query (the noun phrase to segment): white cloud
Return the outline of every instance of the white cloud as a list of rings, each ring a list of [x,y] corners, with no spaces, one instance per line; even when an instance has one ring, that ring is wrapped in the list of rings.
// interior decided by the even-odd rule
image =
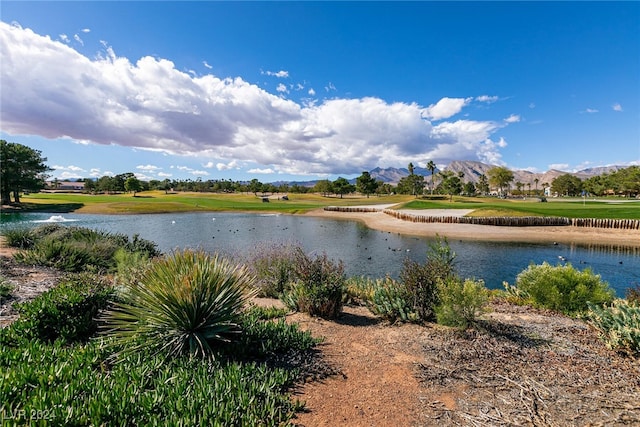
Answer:
[[[154,172],[162,169],[163,168],[153,165],[149,165],[151,164],[147,165],[140,165],[136,166],[136,170],[137,169],[148,172]]]
[[[227,163],[217,163],[215,166],[218,171],[230,170],[239,168],[238,162],[234,160],[231,161]]]
[[[532,102],[529,104],[529,108],[532,109],[534,109],[536,106],[536,104]]]
[[[270,168],[263,169],[257,168],[253,168],[255,169],[250,169],[249,168],[248,173],[261,174],[274,174],[275,172],[274,170]]]
[[[173,175],[168,173],[162,172],[160,172],[157,174],[159,178],[168,178],[172,176]]]
[[[203,61],[203,63],[204,67],[208,69],[212,69],[213,68],[210,64],[209,65],[207,61]]]
[[[316,95],[316,91],[312,88],[310,88],[307,93],[311,96],[315,96]]]
[[[520,122],[521,118],[519,115],[511,114],[510,116],[503,120],[507,123],[515,123]]]
[[[276,91],[280,92],[281,93],[289,93],[289,91],[285,85],[281,83],[276,87]]]
[[[561,171],[565,171],[569,169],[570,167],[570,165],[566,163],[557,163],[555,164],[549,164],[548,169],[550,170],[552,169]]]
[[[378,98],[307,100],[300,104],[271,93],[238,77],[221,79],[213,75],[194,76],[180,70],[169,60],[147,56],[134,61],[118,56],[108,45],[98,59],[88,58],[64,43],[0,22],[0,78],[3,87],[0,96],[3,131],[12,134],[38,135],[48,139],[65,138],[86,143],[125,146],[143,150],[197,157],[204,169],[237,169],[250,163],[257,170],[270,169],[276,173],[303,174],[355,174],[374,166],[397,166],[427,158],[439,163],[462,159],[499,161],[503,140],[493,141],[492,134],[510,123],[503,121],[445,120],[459,112],[475,98],[444,98],[426,108],[415,103],[390,103]],[[207,175],[206,171],[179,166],[175,168],[194,175]],[[326,91],[336,91],[335,86],[329,82]],[[315,95],[315,90],[309,89],[309,95]],[[429,120],[439,120],[436,126]]]
[[[58,165],[57,165],[50,166],[57,171],[79,172],[86,172],[86,170],[80,167],[73,165],[66,166]]]
[[[265,74],[269,76],[274,76],[280,78],[288,78],[289,76],[289,72],[287,71],[281,70],[276,72],[270,71],[264,71],[263,74]]]
[[[84,42],[83,41],[78,34],[74,34],[73,38],[74,38],[75,41],[82,45],[84,45]]]
[[[499,97],[498,96],[494,96],[482,95],[477,97],[476,96],[475,100],[481,102],[492,103],[498,101]]]
[[[67,44],[71,42],[70,41],[69,37],[65,34],[60,34],[59,37],[59,39],[63,42]]]
[[[617,103],[613,104],[612,109],[615,111],[620,112],[624,111],[621,105],[622,104]]]
[[[436,104],[432,104],[423,110],[425,118],[436,120],[445,119],[459,113],[464,106],[468,105],[472,98],[450,98],[446,97],[439,100]]]
[[[85,28],[80,31],[84,33],[89,33],[91,30],[87,28]]]
[[[330,91],[336,91],[337,89],[333,83],[331,82],[329,82],[325,87],[325,91],[329,92]]]
[[[595,113],[599,112],[599,110],[590,108],[588,108],[583,112],[590,113]]]

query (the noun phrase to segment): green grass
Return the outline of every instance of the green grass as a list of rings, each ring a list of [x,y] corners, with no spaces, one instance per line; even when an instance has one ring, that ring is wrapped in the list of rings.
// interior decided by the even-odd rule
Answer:
[[[289,194],[290,201],[273,199],[268,203],[263,203],[262,199],[251,194],[185,193],[174,193],[166,194],[161,191],[139,192],[136,198],[130,194],[102,195],[38,193],[29,195],[22,198],[27,209],[48,212],[69,212],[105,214],[132,214],[178,212],[217,211],[271,212],[294,214],[306,212],[327,206],[348,206],[374,204],[398,204],[396,208],[417,209],[470,209],[475,211],[470,215],[477,216],[541,216],[583,218],[640,219],[640,201],[627,201],[621,204],[621,199],[604,199],[585,201],[579,198],[573,199],[548,199],[548,203],[540,203],[537,198],[504,200],[495,198],[454,197],[452,201],[446,200],[421,200],[408,195],[374,196],[367,198],[359,196],[331,197],[324,197],[318,194]]]
[[[546,216],[553,217],[586,218],[635,219],[640,219],[640,202],[614,203],[620,199],[613,200],[585,201],[581,199],[572,199],[551,200],[547,203],[539,203],[536,199],[526,200],[504,200],[492,198],[454,198],[452,202],[446,201],[433,201],[413,200],[401,205],[402,209],[474,209],[473,216]]]
[[[102,195],[41,193],[25,196],[21,199],[29,210],[48,211],[64,212],[63,207],[69,207],[68,212],[107,214],[128,214],[207,211],[235,211],[256,212],[301,213],[331,205],[339,205],[343,206],[387,203],[400,203],[409,200],[411,196],[349,197],[326,197],[316,194],[289,194],[289,201],[279,200],[275,197],[268,203],[264,203],[262,199],[251,194],[185,193],[172,193],[168,194],[158,191],[139,193],[137,198],[130,194]]]

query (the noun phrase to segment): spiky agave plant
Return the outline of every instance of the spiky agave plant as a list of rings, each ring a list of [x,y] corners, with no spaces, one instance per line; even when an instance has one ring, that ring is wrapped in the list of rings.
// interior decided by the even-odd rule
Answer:
[[[209,255],[202,251],[187,250],[176,252],[168,257],[155,261],[136,283],[132,283],[126,288],[121,302],[117,302],[103,317],[105,333],[113,337],[113,344],[122,349],[117,355],[138,351],[166,352],[170,356],[186,354],[203,357],[213,357],[213,344],[219,342],[229,341],[232,334],[239,332],[239,317],[246,302],[253,294],[253,278],[244,267],[233,264],[218,255]]]

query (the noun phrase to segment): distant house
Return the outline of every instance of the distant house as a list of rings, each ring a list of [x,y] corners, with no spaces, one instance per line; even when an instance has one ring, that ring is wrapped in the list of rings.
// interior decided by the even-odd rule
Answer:
[[[84,191],[84,182],[66,181],[47,181],[46,184],[45,190],[49,191],[74,192],[79,192]]]

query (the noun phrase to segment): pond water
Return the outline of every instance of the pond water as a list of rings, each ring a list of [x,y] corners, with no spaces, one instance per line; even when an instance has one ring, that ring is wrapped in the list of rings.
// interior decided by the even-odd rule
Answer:
[[[85,227],[129,235],[139,234],[143,238],[156,242],[163,252],[184,248],[195,248],[232,255],[242,255],[270,243],[290,243],[300,245],[308,252],[325,253],[332,259],[343,261],[348,275],[378,278],[387,275],[397,277],[402,267],[403,260],[408,257],[416,261],[424,261],[429,245],[434,242],[433,238],[408,236],[370,229],[359,222],[293,215],[270,214],[210,213],[178,213],[143,215],[101,215],[75,214],[53,215],[46,213],[2,214],[0,228],[31,227],[46,222],[54,222]],[[578,269],[590,268],[612,286],[619,296],[623,296],[626,289],[640,284],[640,248],[628,248],[612,246],[585,246],[561,244],[487,242],[449,240],[450,247],[457,253],[456,266],[461,276],[483,279],[489,288],[501,288],[504,281],[514,284],[516,275],[532,263],[539,264],[545,261],[553,265],[568,262]]]

